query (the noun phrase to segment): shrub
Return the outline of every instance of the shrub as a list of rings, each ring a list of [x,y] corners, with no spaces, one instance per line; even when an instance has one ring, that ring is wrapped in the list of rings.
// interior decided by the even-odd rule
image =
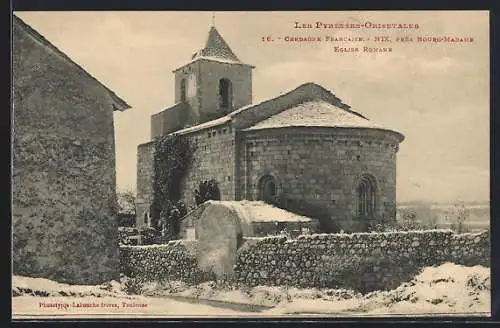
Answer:
[[[155,244],[159,242],[159,238],[161,235],[160,231],[159,231],[152,227],[142,227],[138,230],[140,237],[141,235],[141,240],[143,245],[148,245]]]
[[[156,228],[161,232],[162,236],[162,242],[166,242],[170,240],[176,239],[179,233],[180,229],[180,219],[187,214],[187,209],[185,205],[182,201],[166,201],[160,213],[160,219],[157,223]]]
[[[135,215],[123,214],[118,214],[118,226],[121,227],[134,227],[135,225]]]
[[[214,179],[207,181],[201,181],[198,188],[194,192],[194,196],[196,205],[199,205],[203,203],[208,200],[220,200],[221,196],[217,181]]]
[[[134,278],[130,278],[124,275],[121,279],[122,290],[127,294],[130,295],[140,295],[142,292],[142,284],[139,280]]]
[[[180,191],[180,184],[194,160],[194,153],[196,149],[191,143],[188,138],[174,134],[159,137],[155,139],[154,143],[153,198],[151,206],[152,226],[165,232],[165,239],[171,239],[176,235],[177,223],[180,214],[182,217],[183,210],[180,201],[181,196]]]

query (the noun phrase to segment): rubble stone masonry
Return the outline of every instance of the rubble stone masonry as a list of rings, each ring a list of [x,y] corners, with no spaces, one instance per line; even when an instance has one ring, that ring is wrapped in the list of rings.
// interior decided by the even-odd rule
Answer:
[[[13,106],[14,110],[12,198],[13,264],[14,274],[48,278],[61,282],[84,284],[102,283],[119,277],[119,257],[117,220],[114,216],[116,208],[115,153],[112,99],[106,91],[82,70],[78,69],[16,24],[13,26]]]
[[[254,237],[246,238],[243,244],[236,253],[235,275],[231,277],[234,284],[249,286],[260,285],[329,288],[347,288],[364,292],[392,289],[404,282],[409,282],[423,267],[439,265],[448,262],[469,266],[480,265],[490,267],[490,233],[487,231],[475,233],[459,234],[444,230],[422,231],[371,233],[302,235],[295,239],[278,236],[259,238]],[[167,245],[137,246],[122,246],[121,251],[122,272],[129,276],[143,282],[151,281],[178,280],[193,284],[215,278],[210,273],[199,269],[196,260],[197,241],[182,241],[173,241]]]

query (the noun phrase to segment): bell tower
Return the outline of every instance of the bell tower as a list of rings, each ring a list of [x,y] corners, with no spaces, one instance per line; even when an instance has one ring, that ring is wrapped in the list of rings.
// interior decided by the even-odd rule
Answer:
[[[224,116],[237,109],[252,103],[252,70],[254,66],[243,63],[234,53],[213,24],[209,31],[205,47],[193,54],[189,62],[173,71],[175,75],[175,103],[187,103],[186,125],[194,125],[209,121]]]

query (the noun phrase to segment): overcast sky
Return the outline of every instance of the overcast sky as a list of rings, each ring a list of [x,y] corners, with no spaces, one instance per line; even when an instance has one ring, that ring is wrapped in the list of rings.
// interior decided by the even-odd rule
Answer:
[[[253,78],[254,101],[271,98],[304,82],[316,82],[330,90],[346,103],[375,122],[393,128],[406,136],[398,154],[397,173],[398,201],[424,200],[441,201],[481,201],[489,199],[489,29],[488,12],[216,12],[215,26],[242,61],[256,66]],[[187,61],[193,53],[203,47],[212,21],[212,12],[17,12],[16,14],[130,104],[132,109],[115,115],[117,172],[118,189],[135,189],[137,145],[150,140],[150,116],[173,104],[173,75],[171,71]],[[466,44],[420,44],[415,42],[406,44],[390,43],[393,50],[391,54],[337,53],[332,48],[340,44],[325,42],[309,43],[261,42],[262,36],[361,36],[373,38],[377,36],[399,36],[409,35],[474,37],[474,42]],[[296,21],[307,23],[323,22],[327,23],[358,22],[419,24],[419,30],[355,29],[301,30],[293,28]],[[367,41],[367,46],[376,46],[372,41]]]

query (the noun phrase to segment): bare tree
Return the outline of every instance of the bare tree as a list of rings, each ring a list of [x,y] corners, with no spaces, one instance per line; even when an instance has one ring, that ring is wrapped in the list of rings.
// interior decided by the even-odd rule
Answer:
[[[117,196],[118,196],[118,207],[120,212],[123,213],[131,214],[136,215],[136,204],[135,206],[136,197],[135,192],[131,190],[124,190],[126,191],[119,192]]]
[[[451,229],[457,232],[457,233],[461,233],[468,232],[469,229],[466,222],[470,216],[470,211],[464,203],[455,204],[452,210],[448,211],[447,215],[447,219],[451,222]]]

